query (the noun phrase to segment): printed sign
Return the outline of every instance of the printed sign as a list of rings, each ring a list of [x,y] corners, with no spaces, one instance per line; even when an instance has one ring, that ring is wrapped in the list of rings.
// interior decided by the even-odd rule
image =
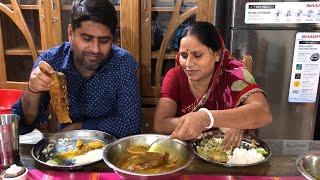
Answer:
[[[270,23],[272,24],[283,23],[287,24],[306,23],[320,23],[320,1],[311,1],[309,2],[250,2],[246,3],[245,12],[245,24],[266,24]]]
[[[315,102],[316,100],[318,87],[320,66],[320,33],[314,32],[300,32],[296,34],[294,54],[291,75],[289,94],[288,101],[291,102]]]

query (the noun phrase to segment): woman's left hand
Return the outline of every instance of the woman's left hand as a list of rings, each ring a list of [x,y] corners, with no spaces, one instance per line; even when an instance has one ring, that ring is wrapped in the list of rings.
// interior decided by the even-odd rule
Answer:
[[[205,128],[207,125],[206,116],[208,115],[204,112],[191,112],[179,118],[178,124],[177,125],[175,129],[172,133],[171,136],[172,138],[176,138],[182,140],[188,140],[197,138],[205,129]]]
[[[219,128],[224,134],[224,138],[222,144],[224,148],[229,150],[235,147],[240,146],[243,138],[243,129],[229,128]]]

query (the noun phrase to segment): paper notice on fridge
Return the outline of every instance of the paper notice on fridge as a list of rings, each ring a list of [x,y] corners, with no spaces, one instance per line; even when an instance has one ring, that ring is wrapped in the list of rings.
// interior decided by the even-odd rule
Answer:
[[[309,1],[307,2],[247,2],[245,9],[245,24],[286,24],[307,23],[320,23],[320,1]]]
[[[300,32],[296,34],[294,54],[293,59],[291,75],[289,94],[288,101],[290,102],[307,103],[311,103],[316,101],[318,88],[320,65],[320,32]]]

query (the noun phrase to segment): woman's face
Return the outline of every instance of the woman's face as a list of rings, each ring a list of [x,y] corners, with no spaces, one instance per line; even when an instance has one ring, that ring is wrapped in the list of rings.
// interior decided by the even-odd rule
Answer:
[[[180,43],[179,54],[180,52],[179,62],[182,68],[186,74],[189,80],[194,81],[199,81],[211,78],[214,71],[215,66],[215,62],[219,62],[219,55],[217,52],[213,52],[210,48],[203,44],[198,40],[196,36],[191,35],[187,35],[181,39]]]

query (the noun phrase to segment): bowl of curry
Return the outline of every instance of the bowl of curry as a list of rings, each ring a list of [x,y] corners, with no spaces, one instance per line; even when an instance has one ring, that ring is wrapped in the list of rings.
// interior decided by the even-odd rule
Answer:
[[[156,134],[142,134],[125,137],[117,140],[108,145],[104,150],[103,155],[103,159],[107,165],[115,171],[121,178],[126,179],[146,179],[165,178],[177,176],[179,171],[188,166],[192,161],[194,157],[194,154],[191,149],[185,142],[175,139],[170,139],[163,143],[159,143],[157,147],[154,146],[150,147],[154,142],[168,136]]]

